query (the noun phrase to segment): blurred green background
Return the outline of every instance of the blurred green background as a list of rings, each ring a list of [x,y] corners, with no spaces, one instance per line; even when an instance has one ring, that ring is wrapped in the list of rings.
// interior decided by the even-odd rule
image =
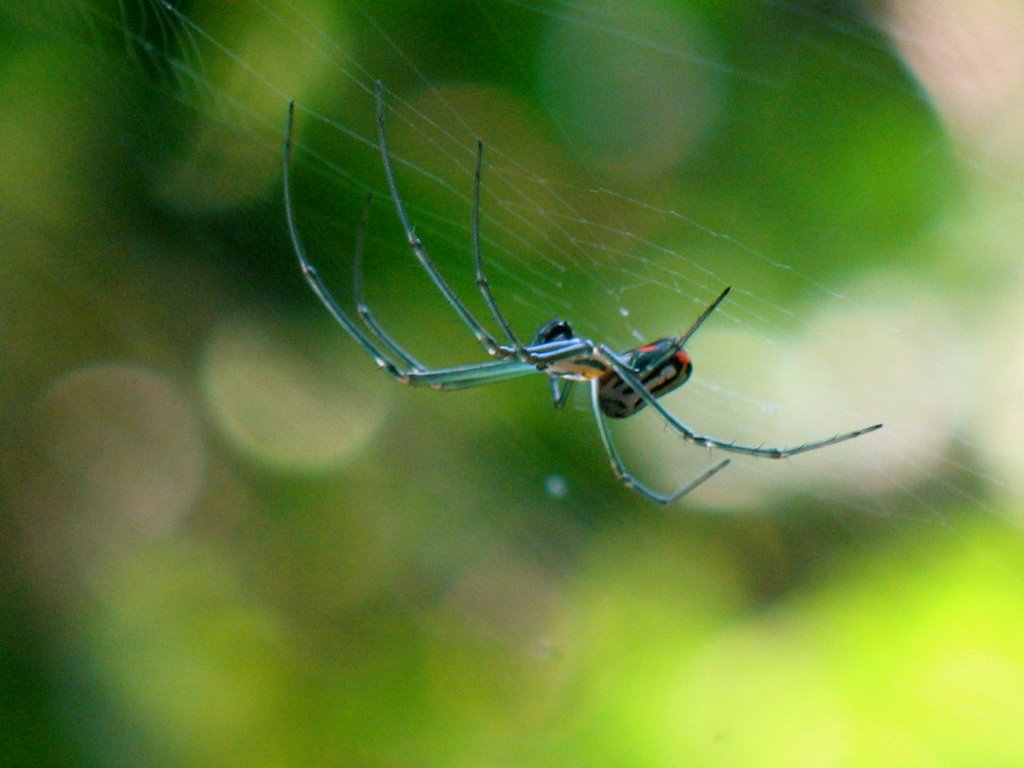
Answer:
[[[5,4],[0,19],[0,766],[1016,766],[1024,764],[1024,556],[1019,525],[1024,494],[1024,324],[1021,244],[1024,240],[1024,10],[1012,3],[671,1],[562,3],[272,1],[235,3],[69,0]],[[493,290],[524,337],[555,315],[619,349],[684,329],[727,283],[734,294],[694,340],[695,379],[666,403],[697,429],[740,442],[790,445],[883,420],[883,432],[789,462],[740,461],[674,506],[657,509],[614,481],[585,404],[554,412],[540,376],[451,395],[400,387],[383,376],[309,293],[287,241],[279,162],[287,102],[296,99],[295,191],[298,220],[311,255],[347,307],[356,226],[367,192],[377,195],[367,234],[364,287],[378,317],[415,355],[437,366],[480,361],[482,352],[410,257],[388,202],[374,136],[372,87],[383,81],[397,175],[418,234],[476,312],[468,227],[476,137],[484,138],[483,243]],[[666,491],[720,458],[685,444],[647,414],[614,426],[630,469]]]

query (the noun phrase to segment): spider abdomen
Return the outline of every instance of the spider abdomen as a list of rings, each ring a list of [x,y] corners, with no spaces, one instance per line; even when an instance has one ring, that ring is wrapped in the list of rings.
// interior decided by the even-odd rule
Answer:
[[[678,347],[676,339],[666,338],[638,348],[627,355],[626,361],[649,392],[656,397],[660,397],[684,384],[692,372],[692,363],[688,354]],[[613,370],[609,370],[603,377],[599,385],[598,396],[601,411],[610,418],[625,418],[642,410],[647,403],[628,382]]]

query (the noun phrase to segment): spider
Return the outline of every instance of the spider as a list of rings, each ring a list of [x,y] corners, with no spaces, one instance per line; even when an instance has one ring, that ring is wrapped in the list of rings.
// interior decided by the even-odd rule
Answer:
[[[419,362],[382,328],[362,297],[361,262],[372,196],[368,195],[357,230],[353,257],[355,310],[362,326],[336,301],[307,255],[297,230],[289,182],[295,102],[288,107],[282,171],[285,212],[291,242],[306,282],[330,314],[383,371],[400,383],[446,391],[464,389],[537,373],[547,375],[555,408],[563,408],[576,382],[589,382],[591,404],[599,435],[617,480],[655,503],[665,505],[679,499],[714,476],[731,462],[727,457],[670,493],[661,493],[644,484],[627,470],[613,441],[606,419],[627,418],[650,406],[667,425],[685,439],[702,446],[750,456],[778,459],[841,443],[879,429],[879,424],[793,447],[747,446],[697,433],[667,410],[657,399],[685,384],[693,370],[691,359],[684,346],[730,292],[727,286],[682,335],[661,338],[625,352],[615,352],[607,345],[576,335],[569,323],[555,319],[542,326],[527,344],[513,330],[492,294],[481,258],[479,208],[483,144],[478,140],[472,199],[471,244],[477,286],[504,339],[499,341],[468,309],[439,271],[411,225],[396,183],[386,136],[382,85],[375,83],[377,139],[388,189],[410,250],[450,306],[492,359],[480,363],[432,369]]]

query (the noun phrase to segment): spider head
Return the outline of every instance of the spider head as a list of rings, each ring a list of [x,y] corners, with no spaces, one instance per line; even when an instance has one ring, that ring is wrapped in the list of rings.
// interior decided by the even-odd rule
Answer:
[[[555,319],[550,321],[540,328],[531,341],[531,346],[552,342],[573,339],[574,335],[573,331],[569,323],[562,320]]]

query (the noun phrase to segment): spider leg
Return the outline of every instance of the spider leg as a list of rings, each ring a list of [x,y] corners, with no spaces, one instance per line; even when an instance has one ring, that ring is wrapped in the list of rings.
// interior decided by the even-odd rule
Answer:
[[[308,257],[297,227],[292,203],[290,165],[294,116],[294,102],[289,105],[283,154],[282,177],[286,218],[292,246],[306,282],[329,313],[374,361],[383,370],[400,383],[446,390],[462,389],[537,373],[537,367],[509,357],[477,364],[430,370],[420,365],[393,340],[375,321],[363,302],[358,280],[358,271],[365,234],[369,205],[369,199],[362,216],[356,242],[354,259],[357,265],[356,299],[364,323],[386,349],[382,349],[339,304]],[[403,369],[389,354],[408,365],[409,369]]]
[[[554,407],[559,410],[563,409],[574,387],[575,382],[570,380],[561,379],[555,376],[551,376],[551,387]]]
[[[478,140],[473,192],[471,233],[472,237],[472,250],[475,268],[477,285],[492,315],[504,333],[519,360],[527,360],[527,354],[524,344],[514,331],[497,304],[490,287],[489,282],[484,272],[480,247],[480,193],[482,170],[483,142]]]
[[[756,457],[780,459],[847,441],[881,428],[883,424],[877,424],[849,432],[838,434],[832,437],[791,447],[777,447],[749,446],[721,440],[696,432],[666,409],[644,385],[629,366],[613,351],[605,345],[593,344],[592,349],[595,356],[610,366],[639,394],[641,398],[659,414],[666,423],[686,439],[703,446]]]
[[[451,391],[465,389],[538,373],[536,366],[511,358],[488,360],[481,363],[430,370],[410,371],[407,375],[409,384],[415,386],[428,386],[436,390]]]
[[[731,290],[731,286],[727,286],[719,295],[700,315],[688,330],[677,338],[676,344],[677,348],[682,349],[688,341],[722,302]]]
[[[348,315],[332,295],[313,264],[308,258],[295,221],[291,194],[290,171],[294,114],[294,102],[290,102],[288,110],[285,145],[283,149],[282,176],[286,218],[291,242],[305,280],[323,305],[336,320],[372,358],[379,367],[397,380],[404,383],[408,382],[408,375],[375,344]],[[361,247],[363,233],[361,226],[357,239],[357,252]]]
[[[375,84],[376,114],[378,141],[388,187],[401,225],[405,233],[408,244],[412,252],[439,291],[488,353],[493,356],[504,357],[512,356],[511,350],[499,344],[467,308],[437,268],[413,229],[398,190],[391,162],[385,127],[382,84],[378,80]]]
[[[426,370],[426,367],[409,354],[379,323],[364,299],[362,289],[362,255],[369,214],[373,199],[372,192],[367,197],[360,220],[353,258],[353,290],[357,314],[364,324],[388,350],[392,355],[400,360],[409,370]]]
[[[648,499],[660,505],[666,505],[682,497],[702,484],[730,464],[731,459],[725,459],[702,473],[692,480],[668,494],[662,494],[647,486],[626,470],[614,444],[606,421],[601,413],[599,399],[599,382],[594,378],[591,382],[591,399],[594,415],[602,442],[610,461],[611,467],[617,479],[627,487],[636,491]]]

